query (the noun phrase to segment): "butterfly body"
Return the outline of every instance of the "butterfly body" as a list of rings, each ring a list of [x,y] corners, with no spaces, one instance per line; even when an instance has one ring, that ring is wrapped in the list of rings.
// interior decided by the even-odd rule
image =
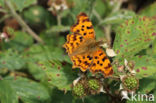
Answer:
[[[97,50],[99,47],[100,49],[100,45],[103,44],[103,41],[97,41],[94,39],[87,39],[87,41],[86,39],[84,43],[74,50],[73,49],[73,53],[69,54],[71,56],[83,54],[87,53],[91,54]]]
[[[95,36],[94,30],[91,22],[88,17],[85,13],[80,13],[77,17],[77,23],[71,27],[71,30],[72,34],[68,34],[67,37],[67,42],[62,46],[67,49],[66,50],[66,51],[71,59],[73,63],[73,68],[80,68],[84,73],[88,68],[92,73],[101,72],[103,73],[105,77],[113,74],[113,70],[110,62],[105,53],[101,48],[100,45],[103,44],[103,41],[96,41]]]

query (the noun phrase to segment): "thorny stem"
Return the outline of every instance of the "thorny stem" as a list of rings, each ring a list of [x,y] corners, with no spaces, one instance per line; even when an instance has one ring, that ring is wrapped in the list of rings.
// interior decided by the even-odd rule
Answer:
[[[38,42],[43,44],[44,43],[42,39],[29,27],[21,17],[17,14],[15,10],[11,4],[9,0],[4,0],[6,5],[7,5],[12,15],[18,22],[21,26],[23,28],[37,41],[38,41]]]

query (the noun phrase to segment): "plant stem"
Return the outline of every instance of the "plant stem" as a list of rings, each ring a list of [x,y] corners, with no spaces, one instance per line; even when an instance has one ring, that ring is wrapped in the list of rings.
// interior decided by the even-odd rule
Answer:
[[[59,26],[63,25],[61,23],[61,16],[59,12],[57,15],[57,25]]]
[[[108,42],[108,46],[111,47],[112,38],[111,37],[111,25],[106,25],[108,26],[103,27],[104,33],[105,31],[105,36]]]
[[[9,0],[4,0],[6,5],[7,5],[12,15],[18,22],[21,26],[23,28],[37,41],[38,41],[38,42],[43,44],[44,43],[42,39],[28,26],[25,22],[16,12],[14,8],[11,4]]]

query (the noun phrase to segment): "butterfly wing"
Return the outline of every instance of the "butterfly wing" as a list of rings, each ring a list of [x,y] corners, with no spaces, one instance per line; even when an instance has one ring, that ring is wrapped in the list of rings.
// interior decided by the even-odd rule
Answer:
[[[90,70],[92,73],[101,72],[103,73],[105,77],[112,75],[113,73],[112,65],[111,64],[105,53],[102,49],[99,49],[93,53],[93,60],[92,64],[90,68]]]
[[[71,27],[71,32],[78,32],[82,37],[87,38],[95,38],[95,34],[92,23],[91,22],[89,19],[89,17],[84,13],[80,13],[77,17],[77,23]]]
[[[72,34],[68,34],[67,37],[67,41],[63,46],[66,50],[66,51],[69,55],[73,53],[73,51],[81,45],[84,40],[82,36],[80,34],[76,33]]]
[[[81,71],[85,72],[91,65],[92,61],[92,57],[93,59],[92,55],[88,54],[84,54],[82,55],[78,55],[72,56],[71,61],[72,59],[73,64],[73,68],[80,68],[81,70]]]

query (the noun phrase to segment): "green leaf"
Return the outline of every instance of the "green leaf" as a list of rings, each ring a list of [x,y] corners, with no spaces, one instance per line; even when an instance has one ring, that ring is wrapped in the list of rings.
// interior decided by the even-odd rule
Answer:
[[[34,45],[25,52],[25,57],[29,59],[30,56],[32,58],[30,58],[31,60],[29,61],[41,61],[52,60],[67,61],[71,63],[68,56],[66,55],[64,55],[64,53],[63,48],[59,48],[55,47],[57,48],[46,46],[41,45],[35,44],[37,45]]]
[[[70,29],[70,27],[68,26],[64,26],[60,25],[62,26],[53,26],[45,32],[49,33],[60,32],[62,32],[69,31]]]
[[[0,0],[0,7],[4,7],[4,0]]]
[[[101,27],[96,26],[94,28],[96,35],[97,40],[102,39],[106,38],[105,37],[104,31],[100,28]]]
[[[156,9],[156,2],[154,3],[153,3],[149,6],[148,6],[140,11],[139,14],[145,16],[150,16],[148,17],[156,16],[156,11],[155,13]]]
[[[122,60],[126,58],[132,57],[139,52],[144,49],[148,48],[149,46],[155,38],[155,34],[156,30],[154,25],[155,21],[155,20],[152,19],[147,17],[137,17],[137,16],[133,18],[126,21],[118,27],[116,31],[116,35],[114,43],[113,48],[115,51],[117,55],[115,59],[122,59]]]
[[[5,79],[9,81],[12,89],[15,91],[14,95],[18,96],[23,102],[32,103],[47,103],[49,101],[50,97],[48,91],[45,87],[40,84],[28,79],[19,77],[14,78],[12,77],[6,77]]]
[[[68,56],[67,55],[63,55],[63,53],[64,53],[62,48],[56,48],[47,46],[37,45],[33,45],[33,46],[26,51],[25,51],[24,55],[24,59],[27,60],[27,68],[28,68],[30,73],[33,74],[34,77],[38,80],[44,80],[46,78],[45,73],[40,65],[39,61],[40,62],[50,60],[57,60],[62,62],[66,62],[64,61],[71,63],[71,61],[70,61]]]
[[[76,15],[77,15],[81,12],[89,13],[89,15],[92,10],[93,5],[95,0],[73,0],[75,5],[76,6],[72,9],[72,13]]]
[[[0,99],[1,103],[18,103],[18,99],[16,95],[15,96],[16,91],[15,93],[14,89],[12,89],[12,87],[10,85],[10,81],[6,80],[0,80]]]
[[[135,65],[134,67],[137,74],[136,73],[136,77],[140,78],[147,77],[148,77],[156,73],[156,68],[155,70],[156,64],[156,59],[149,56],[138,56],[134,57],[131,59],[128,60],[134,61]]]
[[[67,92],[66,94],[62,91],[61,91],[56,88],[53,89],[51,95],[52,93],[51,97],[52,101],[51,103],[73,103],[72,100],[73,102],[73,97],[71,92]],[[60,98],[61,96],[61,100]],[[81,103],[80,101],[79,103]]]
[[[16,51],[11,50],[13,49],[9,49],[3,53],[0,53],[0,68],[6,68],[10,70],[15,70],[20,69],[25,66],[25,62],[26,63],[22,56],[23,55],[21,55]]]
[[[11,0],[12,5],[14,5],[15,9],[21,12],[23,9],[29,7],[29,6],[37,3],[37,0]]]
[[[100,0],[96,0],[94,9],[95,9],[98,14],[102,17],[106,17],[108,14],[108,13],[112,12],[111,11],[109,7],[109,2],[107,1]],[[101,8],[102,8],[102,9],[101,10]]]
[[[39,62],[40,65],[46,73],[48,77],[48,82],[54,86],[56,86],[58,89],[63,90],[70,90],[71,88],[72,83],[73,81],[76,77],[76,70],[74,71],[72,71],[72,66],[68,64],[62,64],[60,61],[56,60],[53,60],[49,61]]]
[[[15,50],[17,50],[21,52],[22,51],[27,48],[31,45],[33,44],[33,40],[31,36],[28,34],[24,32],[18,31],[14,32],[16,31],[10,30],[8,31],[10,31],[9,34],[11,34],[11,38],[9,42],[7,42],[2,45],[3,47],[3,49],[7,49],[12,48]]]
[[[150,92],[154,89],[156,89],[155,86],[156,88],[156,81],[155,83],[156,79],[156,76],[154,75],[151,76],[147,78],[143,78],[140,80],[139,81],[139,88],[140,89],[136,90],[142,94],[150,94]]]

